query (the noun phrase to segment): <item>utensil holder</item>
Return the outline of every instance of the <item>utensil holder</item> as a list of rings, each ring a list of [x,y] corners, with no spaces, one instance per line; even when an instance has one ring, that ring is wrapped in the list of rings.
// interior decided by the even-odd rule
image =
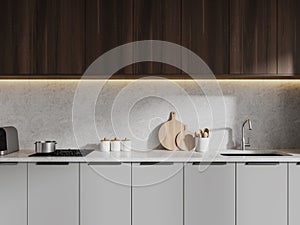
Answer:
[[[205,138],[197,137],[195,138],[196,144],[195,151],[198,152],[207,152],[208,150],[210,138]]]

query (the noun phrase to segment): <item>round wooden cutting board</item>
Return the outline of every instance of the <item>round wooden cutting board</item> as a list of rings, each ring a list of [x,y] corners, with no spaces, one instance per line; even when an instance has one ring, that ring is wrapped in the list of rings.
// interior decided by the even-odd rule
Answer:
[[[184,130],[183,130],[177,135],[176,139],[176,143],[179,149],[187,151],[189,151],[195,148],[195,138],[193,133],[187,130],[186,131],[186,126],[184,126]]]
[[[175,119],[176,115],[176,113],[175,112],[171,112],[170,115],[170,120],[165,123],[160,127],[158,135],[159,140],[162,146],[168,150],[179,150],[176,144],[176,136],[184,129],[184,125],[179,121]]]

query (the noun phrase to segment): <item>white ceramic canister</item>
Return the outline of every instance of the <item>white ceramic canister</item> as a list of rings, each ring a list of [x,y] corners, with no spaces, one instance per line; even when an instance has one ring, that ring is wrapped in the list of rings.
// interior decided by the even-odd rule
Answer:
[[[103,152],[109,152],[110,150],[110,140],[109,140],[105,138],[101,140],[100,141],[100,151]]]
[[[110,148],[112,152],[117,152],[121,151],[121,141],[116,138],[112,140],[111,140],[110,144]]]
[[[121,151],[127,152],[131,151],[131,141],[129,139],[125,138],[125,139],[121,141]]]
[[[210,138],[197,137],[195,138],[196,144],[195,151],[198,152],[207,152],[209,147],[209,142]]]

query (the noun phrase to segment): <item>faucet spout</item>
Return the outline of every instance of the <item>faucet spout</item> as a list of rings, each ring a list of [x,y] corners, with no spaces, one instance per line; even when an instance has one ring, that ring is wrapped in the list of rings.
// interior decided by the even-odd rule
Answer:
[[[252,123],[250,119],[246,120],[248,121],[249,130],[252,130]]]
[[[245,135],[244,135],[245,133],[244,128],[247,123],[248,125],[248,129],[251,130],[252,130],[252,124],[250,119],[248,119],[243,123],[242,128],[242,135],[241,146],[241,150],[245,150],[247,148],[245,147],[250,147],[250,145],[249,140],[247,144],[245,140]]]

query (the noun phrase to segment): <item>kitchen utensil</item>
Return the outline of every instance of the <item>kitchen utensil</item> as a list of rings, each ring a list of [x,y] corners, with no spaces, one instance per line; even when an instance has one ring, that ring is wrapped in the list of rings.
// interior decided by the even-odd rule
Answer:
[[[200,128],[199,130],[199,135],[197,136],[202,137],[203,137],[203,133],[204,133]]]
[[[109,140],[105,138],[101,140],[100,141],[100,147],[99,145],[100,151],[105,152],[109,152],[110,150],[110,140]]]
[[[50,153],[55,151],[56,150],[56,146],[57,142],[55,141],[39,141],[35,142],[35,149],[36,153]]]
[[[129,139],[125,138],[125,139],[121,141],[121,151],[123,151],[127,152],[131,151],[131,141]]]
[[[201,137],[208,138],[209,136],[209,134],[210,132],[208,128],[205,128],[203,132],[203,136]]]
[[[176,115],[176,113],[175,112],[171,112],[169,121],[166,122],[160,127],[158,135],[159,140],[162,146],[168,150],[178,150],[178,148],[176,144],[176,138],[177,134],[183,130],[184,125],[179,121],[175,119]]]
[[[189,151],[195,148],[195,138],[192,132],[188,131],[186,128],[186,126],[184,126],[184,130],[183,130],[177,135],[176,139],[176,143],[179,149],[187,151]]]
[[[11,127],[4,127],[0,128],[0,155],[5,155],[19,150],[19,146],[18,135],[17,129],[15,127],[9,126]]]
[[[110,150],[113,152],[119,152],[121,149],[121,141],[116,138],[110,141]]]

